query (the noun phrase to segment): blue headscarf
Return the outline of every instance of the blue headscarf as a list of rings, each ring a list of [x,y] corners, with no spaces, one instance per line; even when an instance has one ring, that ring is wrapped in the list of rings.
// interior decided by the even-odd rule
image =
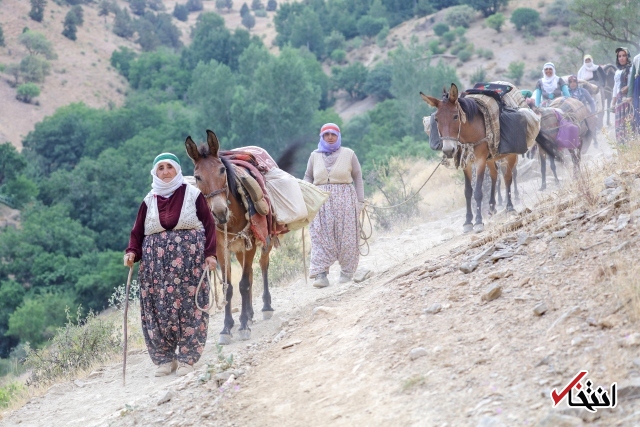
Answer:
[[[331,153],[336,151],[340,148],[341,144],[341,135],[339,127],[333,123],[328,123],[323,125],[320,132],[320,138],[317,151],[321,153]],[[331,133],[337,135],[337,140],[335,143],[331,144],[325,141],[323,137],[325,133]]]

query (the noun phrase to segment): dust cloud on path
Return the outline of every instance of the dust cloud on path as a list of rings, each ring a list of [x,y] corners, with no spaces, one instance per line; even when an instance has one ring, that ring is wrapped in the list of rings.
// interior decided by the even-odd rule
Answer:
[[[487,230],[481,235],[462,235],[463,209],[394,234],[377,236],[360,267],[373,270],[374,276],[362,283],[335,284],[325,289],[315,289],[301,281],[273,289],[274,318],[253,324],[251,341],[235,341],[222,352],[234,355],[234,368],[209,379],[205,374],[208,363],[215,368],[217,332],[223,323],[220,314],[212,317],[208,347],[194,374],[181,378],[155,378],[153,365],[144,351],[129,357],[127,387],[121,386],[121,363],[106,367],[83,379],[59,384],[0,421],[1,426],[128,426],[133,425],[192,426],[448,426],[492,427],[521,426],[637,426],[640,422],[640,400],[630,398],[640,391],[639,327],[611,285],[611,258],[624,239],[630,257],[639,256],[636,222],[617,235],[604,225],[616,221],[618,210],[599,220],[589,220],[580,202],[555,208],[513,233],[497,231],[501,225],[515,218],[502,213],[487,221]],[[600,409],[595,416],[580,408],[568,408],[564,402],[553,410],[549,391],[562,388],[583,368],[599,386],[619,381],[619,403],[615,409]],[[521,185],[522,203],[529,208],[540,198],[535,177]],[[478,263],[470,273],[460,271],[475,259]],[[329,279],[335,283],[339,273],[335,265]],[[631,264],[618,257],[618,270]],[[482,246],[478,244],[485,235],[495,237]],[[640,189],[631,189],[629,195],[637,199]],[[565,197],[559,189],[547,192]],[[255,296],[255,306],[259,308],[260,295]]]

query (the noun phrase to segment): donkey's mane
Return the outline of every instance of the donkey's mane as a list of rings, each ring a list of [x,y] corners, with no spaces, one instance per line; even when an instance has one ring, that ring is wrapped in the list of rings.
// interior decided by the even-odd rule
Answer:
[[[240,195],[238,191],[235,171],[232,163],[227,158],[223,157],[219,157],[225,168],[227,173],[227,183],[230,192],[237,200],[241,200]],[[207,144],[200,144],[198,148],[198,152],[202,158],[213,157]]]
[[[474,98],[459,97],[458,100],[464,113],[467,115],[467,120],[470,121],[474,120],[475,115],[479,113],[479,110],[476,102]]]

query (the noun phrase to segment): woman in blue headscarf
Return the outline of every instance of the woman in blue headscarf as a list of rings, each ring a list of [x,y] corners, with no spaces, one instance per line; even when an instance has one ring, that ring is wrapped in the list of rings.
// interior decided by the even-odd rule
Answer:
[[[330,193],[330,197],[323,205],[310,225],[311,245],[310,276],[315,278],[313,285],[319,289],[330,285],[327,276],[331,265],[337,260],[341,267],[340,284],[350,281],[357,268],[359,260],[358,238],[359,234],[358,216],[364,205],[364,193],[361,167],[354,151],[341,145],[341,136],[339,126],[330,122],[321,127],[318,149],[311,153],[305,174],[304,180],[317,186],[322,190]]]

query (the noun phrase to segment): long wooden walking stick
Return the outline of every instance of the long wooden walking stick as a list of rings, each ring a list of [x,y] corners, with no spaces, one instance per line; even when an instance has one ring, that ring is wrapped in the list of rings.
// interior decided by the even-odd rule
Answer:
[[[303,257],[303,265],[304,271],[305,285],[309,284],[308,283],[307,275],[306,258],[305,239],[305,227],[302,227],[302,237]]]
[[[126,385],[126,368],[127,346],[128,341],[127,330],[127,324],[128,306],[129,300],[130,286],[133,270],[133,266],[131,266],[129,271],[127,280],[125,293],[124,312],[124,332],[123,355],[123,386]]]

